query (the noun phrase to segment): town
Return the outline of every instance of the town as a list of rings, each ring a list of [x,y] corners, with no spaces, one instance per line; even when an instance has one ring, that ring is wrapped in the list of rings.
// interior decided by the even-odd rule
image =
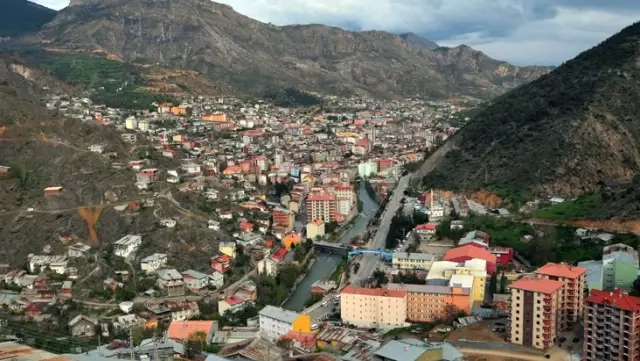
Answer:
[[[544,359],[567,360],[573,357],[600,360],[619,353],[637,359],[636,318],[640,312],[640,298],[628,294],[637,290],[638,252],[617,234],[579,228],[569,232],[567,247],[595,247],[601,254],[593,259],[548,258],[539,243],[554,235],[553,226],[518,219],[518,211],[497,208],[453,191],[426,189],[421,183],[428,157],[464,124],[463,105],[417,100],[381,102],[365,98],[324,97],[322,106],[312,108],[283,108],[258,100],[192,97],[142,110],[111,109],[85,98],[51,95],[46,101],[48,109],[98,126],[118,129],[119,143],[94,143],[84,149],[104,159],[114,171],[130,176],[130,183],[105,193],[102,203],[60,207],[73,192],[54,182],[42,190],[42,201],[19,211],[32,218],[41,213],[77,212],[89,228],[86,234],[64,231],[54,235],[41,252],[20,260],[0,260],[2,322],[0,334],[5,339],[81,360],[126,359],[287,360],[468,360]],[[95,223],[107,209],[119,219],[143,219],[149,225],[104,238]],[[601,348],[604,337],[626,347],[618,349]],[[542,203],[561,203],[565,200],[553,197]],[[11,166],[2,166],[0,173],[9,173]]]

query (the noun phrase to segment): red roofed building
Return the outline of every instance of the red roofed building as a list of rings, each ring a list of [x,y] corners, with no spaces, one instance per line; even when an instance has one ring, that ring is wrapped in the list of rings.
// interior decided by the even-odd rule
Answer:
[[[584,323],[583,361],[614,360],[640,360],[640,297],[631,296],[620,290],[609,291],[592,290],[590,295],[585,300],[586,305]]]
[[[573,266],[563,263],[549,263],[537,269],[535,273],[541,277],[548,279],[561,281],[564,285],[562,290],[561,305],[560,326],[561,330],[571,329],[575,323],[579,322],[583,318],[585,293],[587,289],[586,280],[586,268]]]
[[[342,322],[366,328],[375,327],[399,327],[403,326],[407,318],[407,292],[403,290],[391,290],[383,288],[378,288],[374,289],[349,286],[344,288],[340,294],[341,316]]]
[[[283,261],[288,252],[286,248],[283,247],[274,252],[271,258],[276,261]]]
[[[463,263],[466,261],[476,258],[485,260],[487,263],[487,273],[493,275],[496,271],[496,256],[490,253],[486,249],[480,248],[470,244],[468,244],[463,246],[457,247],[447,251],[444,256],[444,260],[459,263]]]
[[[336,220],[337,208],[337,200],[336,195],[327,193],[321,193],[317,194],[312,194],[307,197],[307,223],[310,223],[318,219],[322,219],[326,223],[332,222]]]
[[[506,266],[512,261],[514,256],[514,252],[512,248],[504,247],[488,247],[488,252],[496,256],[496,261],[498,265]]]
[[[217,329],[217,321],[172,321],[169,326],[167,332],[168,338],[176,340],[198,340],[195,334],[200,332],[206,335],[205,342],[210,345],[214,333]]]
[[[228,256],[225,255],[221,256],[215,257],[211,259],[211,267],[217,271],[221,273],[225,273],[231,269],[231,258]]]
[[[253,230],[254,226],[252,223],[244,221],[243,221],[239,223],[239,227],[242,232],[246,232],[246,233],[254,231]]]
[[[514,282],[509,285],[511,296],[510,310],[507,325],[507,331],[510,335],[512,343],[542,349],[547,349],[554,346],[560,327],[559,323],[561,291],[564,284],[559,281],[540,278],[524,278]]]

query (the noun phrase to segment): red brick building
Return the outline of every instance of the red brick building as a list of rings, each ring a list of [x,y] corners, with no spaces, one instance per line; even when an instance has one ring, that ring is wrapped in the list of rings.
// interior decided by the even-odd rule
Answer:
[[[337,202],[336,195],[327,193],[321,193],[317,194],[312,194],[307,197],[307,223],[313,222],[314,220],[321,219],[326,223],[332,222],[336,221],[337,207]]]

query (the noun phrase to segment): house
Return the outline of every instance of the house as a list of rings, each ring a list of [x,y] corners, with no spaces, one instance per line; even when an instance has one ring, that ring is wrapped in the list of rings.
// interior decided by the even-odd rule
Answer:
[[[89,150],[92,152],[96,153],[101,154],[104,152],[104,146],[99,144],[95,144],[90,146],[89,145]]]
[[[39,273],[46,268],[58,274],[64,274],[66,270],[68,262],[67,257],[68,256],[35,255],[31,254],[27,256],[28,262],[28,269],[30,273]]]
[[[60,290],[59,295],[65,297],[71,297],[72,295],[72,281],[64,281]]]
[[[182,272],[182,276],[184,281],[185,286],[190,290],[194,292],[198,292],[206,288],[209,282],[209,276],[203,273],[191,269],[186,271]]]
[[[182,301],[178,302],[167,302],[166,307],[170,309],[171,313],[171,321],[181,321],[188,320],[195,317],[198,317],[200,314],[198,303],[194,301]]]
[[[313,295],[324,295],[328,293],[337,288],[337,284],[333,281],[328,281],[320,280],[318,281],[317,281],[312,284],[311,293]]]
[[[42,303],[27,303],[26,307],[24,307],[24,315],[26,318],[37,319],[42,319],[43,317],[43,312],[46,308],[46,304]]]
[[[311,333],[311,316],[307,314],[302,314],[302,315],[292,311],[270,305],[266,305],[259,313],[260,335],[263,340],[270,342],[275,342],[291,331],[306,333]]]
[[[220,255],[222,256],[218,256],[211,259],[211,267],[215,270],[223,274],[230,270],[232,266],[231,263],[231,259],[230,257],[225,255]]]
[[[266,258],[259,261],[257,267],[258,274],[262,274],[270,276],[275,276],[277,273],[277,265],[280,262],[270,258]]]
[[[148,274],[154,272],[159,269],[167,265],[167,255],[160,253],[155,253],[141,260],[140,266],[142,271]]]
[[[96,330],[98,325],[98,321],[90,317],[82,315],[78,315],[70,321],[68,324],[70,331],[72,337],[85,337],[90,338],[96,336]]]
[[[307,234],[306,232],[307,237],[313,240],[319,237],[323,237],[325,234],[325,224],[323,220],[321,219],[316,219],[316,220],[307,224],[306,228]]]
[[[220,230],[220,222],[215,220],[209,220],[208,223],[208,228],[216,231]]]
[[[221,288],[224,284],[224,276],[221,272],[214,271],[213,273],[209,275],[209,285],[216,288],[217,289]]]
[[[462,361],[464,356],[461,351],[449,343],[443,342],[428,342],[412,339],[402,339],[398,340],[390,340],[385,344],[374,352],[374,359],[382,361],[418,361],[427,360],[450,361]]]
[[[127,235],[114,242],[114,254],[121,257],[126,258],[130,256],[135,253],[140,246],[142,242],[141,236],[137,235]]]
[[[167,332],[167,337],[174,340],[183,341],[191,340],[198,333],[206,335],[205,340],[206,344],[210,344],[214,333],[218,330],[218,325],[216,321],[172,321],[169,326]]]
[[[230,257],[234,259],[236,258],[236,243],[234,242],[221,242],[219,245],[219,252]]]
[[[59,186],[56,186],[52,187],[48,187],[44,189],[44,195],[47,196],[56,196],[61,194],[63,189],[63,188]]]
[[[87,245],[81,243],[77,243],[73,245],[69,245],[67,253],[69,258],[78,258],[83,257],[90,251],[91,247]]]
[[[242,232],[249,233],[247,232],[252,232],[254,228],[254,226],[253,224],[249,222],[244,221],[239,223],[239,228]]]
[[[165,218],[167,219],[163,219],[159,222],[161,226],[168,228],[173,228],[176,226],[177,222],[175,219],[171,218]]]
[[[243,309],[249,301],[240,297],[234,295],[221,300],[218,303],[218,314],[222,315],[227,312],[234,313],[239,311]]]
[[[111,278],[108,278],[103,281],[103,288],[107,290],[109,290],[113,293],[115,293],[118,289],[123,287],[125,285],[124,284],[115,280]]]
[[[249,247],[257,244],[262,242],[264,238],[260,235],[252,232],[241,234],[240,237],[236,239],[236,243],[244,247]]]
[[[177,270],[173,269],[161,269],[157,271],[158,278],[157,283],[160,289],[164,291],[168,297],[184,296],[185,292],[185,284],[182,276]]]

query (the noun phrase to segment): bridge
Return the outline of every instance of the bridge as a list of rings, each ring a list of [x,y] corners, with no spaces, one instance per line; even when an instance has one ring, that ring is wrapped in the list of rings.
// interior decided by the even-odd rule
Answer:
[[[362,249],[358,249],[353,251],[348,252],[348,260],[351,260],[352,257],[362,254],[373,254],[386,261],[392,261],[393,253],[389,251],[386,251],[381,249],[377,250]]]
[[[324,242],[322,241],[314,241],[313,246],[316,251],[320,253],[334,253],[343,255],[347,255],[351,249],[350,247],[341,244]]]

